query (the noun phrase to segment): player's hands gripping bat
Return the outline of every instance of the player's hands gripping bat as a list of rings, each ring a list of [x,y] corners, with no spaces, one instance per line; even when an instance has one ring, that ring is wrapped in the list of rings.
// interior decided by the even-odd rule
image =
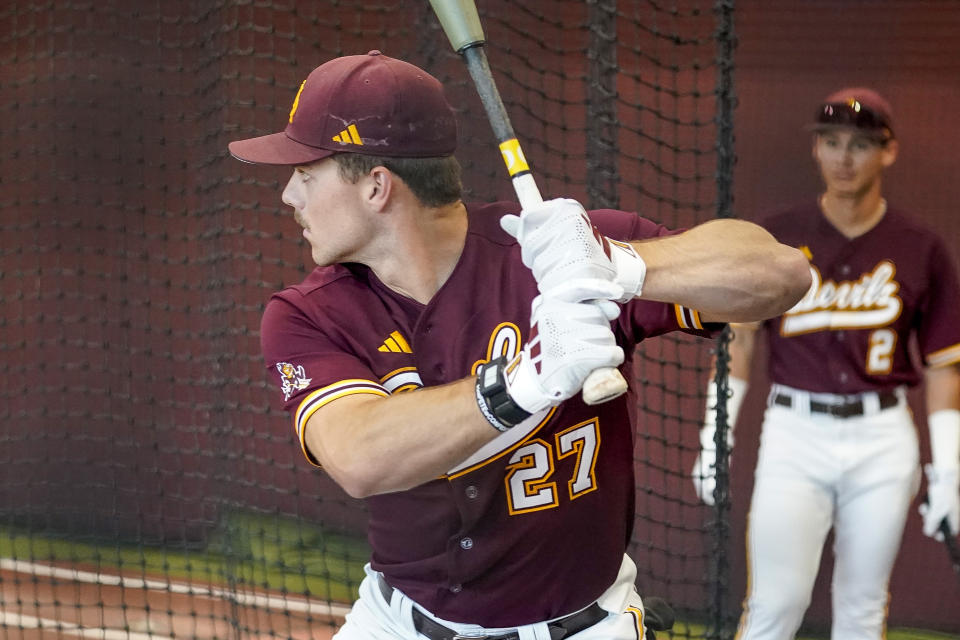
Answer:
[[[477,401],[483,415],[495,429],[504,432],[542,410],[556,406],[582,389],[585,379],[597,368],[619,366],[624,360],[624,354],[609,327],[609,323],[620,314],[619,306],[610,299],[620,289],[612,283],[602,280],[592,280],[582,286],[590,288],[576,293],[594,302],[587,304],[565,301],[558,298],[539,295],[532,301],[530,338],[520,353],[509,362],[504,355],[480,365],[477,371]]]
[[[554,406],[574,395],[583,385],[590,372],[601,366],[612,367],[623,363],[624,354],[605,324],[619,316],[619,306],[607,299],[598,300],[596,304],[584,305],[539,295],[532,301],[531,324],[531,337],[523,351],[510,365],[506,374],[507,392],[520,407],[532,414],[550,406]],[[592,297],[597,298],[609,292],[595,289]],[[608,282],[597,282],[600,286],[612,287]]]
[[[620,302],[627,302],[640,294],[646,272],[646,264],[629,244],[618,242],[605,237],[593,226],[586,211],[577,200],[559,198],[545,202],[533,209],[525,209],[521,216],[507,215],[501,218],[501,227],[520,241],[524,264],[531,269],[538,283],[541,293],[580,302],[570,294],[595,279],[610,281],[623,290],[613,298]]]
[[[473,0],[431,0],[431,4],[455,51],[462,55],[475,85],[497,140],[519,201],[524,210],[536,209],[543,201],[517,139],[494,81],[483,47],[485,40],[478,13]],[[583,387],[583,400],[588,404],[595,404],[609,400],[624,393],[627,388],[626,381],[617,369],[610,367],[595,370],[585,381]]]

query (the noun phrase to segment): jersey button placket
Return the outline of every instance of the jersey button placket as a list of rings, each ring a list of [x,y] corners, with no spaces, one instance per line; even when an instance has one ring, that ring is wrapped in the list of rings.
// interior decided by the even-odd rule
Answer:
[[[460,547],[465,550],[469,550],[473,548],[473,539],[469,537],[465,537],[460,540]]]

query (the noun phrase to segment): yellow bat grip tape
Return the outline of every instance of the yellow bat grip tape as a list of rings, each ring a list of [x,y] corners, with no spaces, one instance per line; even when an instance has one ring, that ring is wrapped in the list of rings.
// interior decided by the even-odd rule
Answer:
[[[530,169],[517,139],[513,138],[500,143],[499,147],[510,176],[511,178],[523,173],[529,173]]]

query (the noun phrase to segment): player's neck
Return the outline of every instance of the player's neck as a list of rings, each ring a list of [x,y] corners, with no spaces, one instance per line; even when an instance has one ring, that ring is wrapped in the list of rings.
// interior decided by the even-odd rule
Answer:
[[[881,195],[878,188],[861,195],[851,196],[839,195],[828,192],[821,195],[819,199],[819,205],[823,214],[835,228],[848,238],[855,238],[865,233],[878,224],[885,214],[887,209],[887,202]]]
[[[380,246],[376,254],[365,262],[387,287],[422,304],[427,304],[448,279],[458,262],[465,243],[468,222],[465,207],[459,201],[457,204],[423,211],[429,215],[417,217],[414,223],[401,226],[388,236],[387,244]]]

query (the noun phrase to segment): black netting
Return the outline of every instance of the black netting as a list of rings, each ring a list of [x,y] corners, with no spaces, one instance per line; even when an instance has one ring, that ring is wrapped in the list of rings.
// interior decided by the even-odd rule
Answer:
[[[443,81],[461,119],[461,160],[470,197],[488,200],[513,196],[475,89],[424,0],[299,2],[276,0],[9,0],[0,5],[0,590],[0,628],[8,638],[32,638],[38,628],[62,635],[323,637],[335,628],[355,594],[366,557],[363,508],[303,461],[287,417],[273,406],[259,352],[258,320],[270,292],[301,279],[310,260],[295,223],[279,198],[287,169],[246,171],[226,154],[227,141],[275,131],[282,125],[299,84],[311,69],[330,58],[376,48],[424,67]],[[729,211],[732,159],[731,2],[681,1],[481,0],[491,67],[542,192],[636,211],[671,226],[688,226]],[[670,336],[643,345],[635,374],[643,385],[637,415],[637,519],[631,552],[640,566],[640,591],[668,599],[678,612],[677,636],[699,637],[729,628],[724,556],[726,528],[691,492],[689,480],[712,344],[691,338]]]

